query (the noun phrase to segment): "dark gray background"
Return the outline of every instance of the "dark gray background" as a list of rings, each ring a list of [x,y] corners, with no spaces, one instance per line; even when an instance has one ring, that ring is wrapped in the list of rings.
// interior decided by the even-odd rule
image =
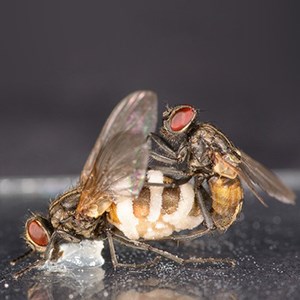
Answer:
[[[165,1],[58,1],[50,6],[41,1],[6,1],[0,3],[0,99],[1,103],[0,116],[0,176],[24,176],[79,173],[99,131],[110,111],[121,98],[136,89],[152,89],[159,94],[161,112],[166,103],[190,103],[203,110],[200,119],[212,121],[225,131],[238,146],[270,167],[275,168],[300,168],[299,147],[299,81],[300,77],[299,40],[299,1]]]

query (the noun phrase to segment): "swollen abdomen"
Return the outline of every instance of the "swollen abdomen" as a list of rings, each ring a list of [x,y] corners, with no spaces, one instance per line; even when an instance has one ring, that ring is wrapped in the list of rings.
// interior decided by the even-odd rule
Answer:
[[[202,223],[203,219],[198,205],[196,204],[194,190],[192,184],[188,183],[174,188],[168,188],[153,186],[143,188],[136,199],[129,197],[119,197],[116,202],[111,208],[109,212],[109,218],[112,224],[122,231],[125,236],[131,239],[137,239],[141,238],[148,239],[157,239],[170,236],[173,232],[177,232],[188,229],[193,229]],[[164,179],[161,171],[148,171],[148,182],[163,183]]]

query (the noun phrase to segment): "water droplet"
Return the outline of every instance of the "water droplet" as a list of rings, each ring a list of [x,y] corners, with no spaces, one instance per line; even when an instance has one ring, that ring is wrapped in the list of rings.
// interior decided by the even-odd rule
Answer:
[[[274,216],[272,221],[273,221],[274,224],[279,225],[281,222],[281,217],[279,216]]]
[[[260,223],[257,221],[255,221],[255,223],[254,221],[252,225],[253,229],[258,230],[260,227]]]

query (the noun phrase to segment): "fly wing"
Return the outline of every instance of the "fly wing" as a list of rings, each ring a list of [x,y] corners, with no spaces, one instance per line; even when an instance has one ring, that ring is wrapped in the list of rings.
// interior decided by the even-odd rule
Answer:
[[[115,195],[137,195],[142,187],[145,179],[149,154],[147,137],[150,132],[155,131],[157,112],[157,95],[150,91],[138,91],[129,95],[118,104],[112,112],[105,124],[86,162],[80,177],[80,184],[82,191],[79,203],[75,212],[95,217],[99,216]],[[105,196],[105,195],[109,195],[110,201]]]
[[[274,173],[255,160],[245,153],[239,150],[241,157],[241,161],[239,165],[240,172],[239,173],[240,177],[246,182],[252,191],[260,201],[261,199],[255,187],[258,186],[264,191],[271,196],[284,203],[291,204],[295,203],[295,196],[294,192],[287,187]]]
[[[120,102],[114,109],[105,123],[85,164],[80,177],[80,183],[83,185],[89,177],[95,164],[96,159],[99,155],[100,149],[111,139],[120,132],[130,131],[134,134],[142,135],[144,139],[150,132],[155,130],[157,118],[157,98],[156,94],[150,91],[138,91],[129,95]]]

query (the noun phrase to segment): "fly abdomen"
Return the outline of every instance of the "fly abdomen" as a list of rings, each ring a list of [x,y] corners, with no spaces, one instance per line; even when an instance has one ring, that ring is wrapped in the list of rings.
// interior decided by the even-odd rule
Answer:
[[[232,179],[224,177],[212,177],[209,181],[210,188],[212,201],[212,217],[214,222],[217,227],[222,230],[226,230],[236,219],[242,207],[243,193],[243,189],[240,181],[238,177]]]
[[[161,186],[148,186],[143,188],[137,198],[125,197],[117,199],[116,204],[112,205],[109,211],[109,221],[125,234],[124,235],[131,239],[137,239],[141,238],[148,239],[157,239],[169,236],[175,231],[178,232],[183,230],[192,229],[196,227],[202,223],[203,219],[201,212],[195,199],[194,188],[192,184],[188,183],[172,188],[168,188]],[[163,183],[164,179],[163,174],[159,171],[152,170],[148,172],[148,182]]]

